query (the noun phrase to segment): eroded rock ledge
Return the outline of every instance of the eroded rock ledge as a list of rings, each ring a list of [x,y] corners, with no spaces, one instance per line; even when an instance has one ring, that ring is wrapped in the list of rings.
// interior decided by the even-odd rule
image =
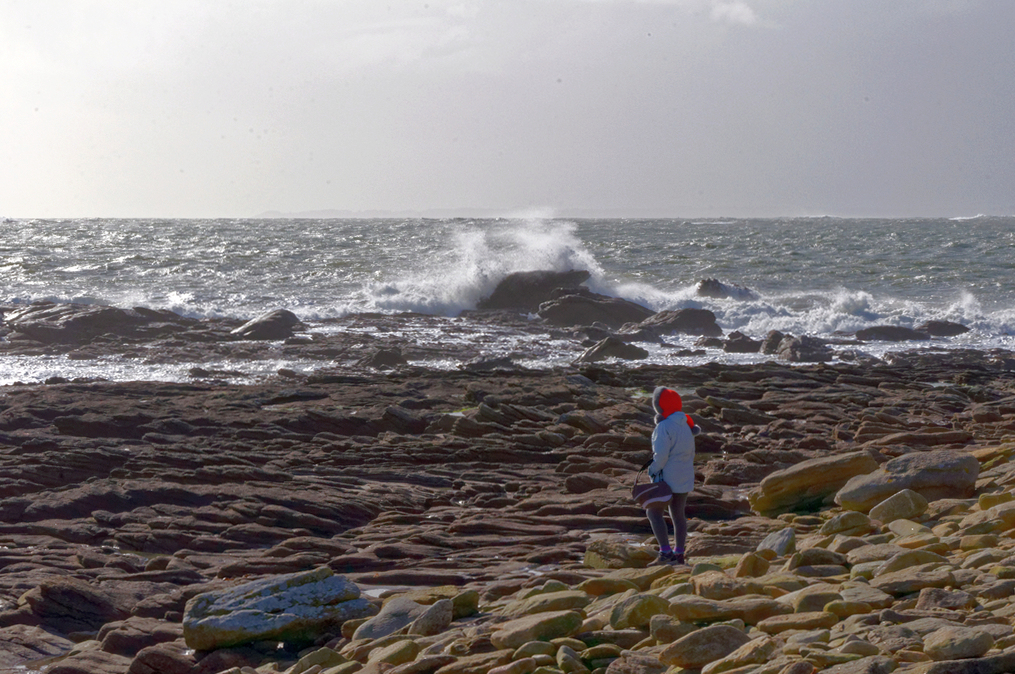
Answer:
[[[911,667],[920,662],[972,658],[984,668],[1012,658],[1010,599],[1015,568],[1010,546],[1015,389],[1009,353],[950,352],[898,355],[893,362],[868,365],[647,367],[620,371],[592,366],[568,372],[321,371],[306,377],[287,375],[255,385],[85,382],[3,388],[0,400],[0,666],[10,667],[54,655],[62,659],[50,672],[210,673],[260,667],[262,671],[367,671],[419,672],[564,671],[663,672],[668,667],[775,674],[836,666]],[[323,568],[368,590],[374,587],[432,609],[405,609],[417,628],[355,637],[363,617],[337,623],[308,643],[251,643],[195,653],[184,642],[182,624],[188,600],[242,583]],[[638,466],[648,457],[652,416],[647,394],[658,382],[676,386],[705,432],[698,438],[699,484],[691,499],[690,559],[715,566],[646,570],[648,525],[626,496]],[[862,454],[864,471],[891,473],[893,459],[938,453],[973,457],[978,469],[961,494],[922,490],[927,481],[913,478],[899,511],[843,495],[843,484],[807,489],[820,473],[803,471],[796,493],[783,482],[776,505],[748,505],[802,463]],[[381,612],[382,597],[368,592],[367,599]]]

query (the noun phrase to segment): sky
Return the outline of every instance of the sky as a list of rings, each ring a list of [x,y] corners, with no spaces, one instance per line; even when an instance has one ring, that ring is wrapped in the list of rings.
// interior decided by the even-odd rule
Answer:
[[[269,211],[541,213],[560,216],[764,217],[823,215],[885,217],[1015,215],[1015,2],[1000,0],[489,0],[3,0],[0,11],[0,217],[251,217]]]

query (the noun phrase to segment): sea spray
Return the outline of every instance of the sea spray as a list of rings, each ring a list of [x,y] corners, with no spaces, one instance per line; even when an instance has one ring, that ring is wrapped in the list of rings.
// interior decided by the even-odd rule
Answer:
[[[411,311],[436,315],[454,316],[464,310],[476,308],[479,301],[491,294],[499,282],[512,272],[543,270],[565,271],[578,268],[589,271],[594,279],[602,277],[602,269],[575,233],[577,224],[565,221],[526,220],[522,221],[497,221],[483,223],[466,223],[446,231],[449,247],[428,258],[417,259],[401,278],[371,285],[363,302],[369,310],[389,311]]]
[[[414,345],[444,345],[456,339],[483,339],[485,357],[531,352],[532,343],[503,334],[463,333],[462,311],[474,308],[507,275],[514,271],[587,269],[592,275],[585,285],[594,292],[627,299],[655,310],[693,307],[712,310],[724,332],[739,330],[757,339],[771,330],[842,340],[858,329],[883,324],[916,327],[929,320],[957,321],[972,329],[962,336],[916,344],[864,344],[860,349],[877,356],[891,349],[961,347],[985,349],[1015,347],[1015,218],[866,220],[829,218],[688,220],[674,219],[561,220],[531,215],[500,219],[244,220],[6,220],[0,223],[0,308],[42,300],[168,309],[186,317],[246,320],[278,308],[290,309],[309,325],[309,331],[372,330],[370,317],[357,322],[343,320],[365,312],[430,314],[444,319],[428,322],[405,314],[395,322]],[[142,378],[148,366],[152,378],[174,378],[183,368],[98,360],[25,361],[0,358],[0,381],[22,381],[58,375]],[[681,349],[695,349],[696,338],[666,335],[667,345],[649,345],[649,362],[691,364],[698,361],[761,358],[710,351],[698,356],[677,356]],[[581,341],[571,334],[524,362],[531,366],[567,365],[581,351]],[[755,295],[740,299],[699,297],[696,284],[705,277],[750,288]],[[279,360],[278,366],[301,370],[301,364]],[[249,372],[271,371],[267,365],[244,367]],[[221,363],[221,369],[238,369],[239,363]]]

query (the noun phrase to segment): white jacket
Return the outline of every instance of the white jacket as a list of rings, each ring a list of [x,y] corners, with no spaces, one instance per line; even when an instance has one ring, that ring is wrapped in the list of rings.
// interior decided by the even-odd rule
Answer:
[[[694,468],[693,463],[695,452],[694,435],[688,423],[687,415],[682,412],[675,412],[657,424],[652,435],[653,460],[647,470],[650,477],[654,482],[661,476],[674,493],[690,493],[694,488]]]

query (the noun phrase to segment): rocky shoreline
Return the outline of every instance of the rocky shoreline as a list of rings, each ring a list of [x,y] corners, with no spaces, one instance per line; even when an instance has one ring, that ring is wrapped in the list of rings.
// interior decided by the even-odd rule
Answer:
[[[539,273],[515,277],[477,313],[458,317],[358,315],[312,331],[287,310],[249,321],[185,318],[166,311],[42,303],[1,309],[0,356],[195,364],[185,382],[110,381],[59,376],[0,388],[0,671],[76,674],[426,673],[567,674],[773,674],[913,672],[1005,672],[1015,668],[1014,604],[1015,354],[934,347],[933,339],[966,329],[951,324],[842,337],[857,350],[832,352],[828,342],[774,333],[761,340],[719,330],[710,311],[656,312],[580,289],[584,273]],[[640,467],[650,457],[651,390],[660,383],[677,388],[699,426],[696,488],[688,500],[690,567],[656,567],[648,522],[628,496]],[[641,366],[638,342],[662,343],[672,333],[699,335],[701,348],[769,353],[774,360],[751,365]],[[555,340],[581,345],[569,367],[530,370],[517,364]],[[212,365],[281,359],[315,364],[307,373],[283,368],[262,380]],[[875,358],[862,353],[862,338],[927,340],[927,348]],[[483,344],[525,337],[528,352],[492,358]],[[413,337],[436,327],[447,341]],[[428,360],[458,362],[458,367],[421,367]],[[749,292],[712,283],[708,292]]]
[[[1001,672],[1015,659],[1011,617],[1015,572],[1008,504],[1014,479],[1015,379],[1012,354],[949,350],[898,354],[889,362],[621,368],[582,364],[566,371],[530,371],[494,363],[456,371],[432,371],[401,365],[323,368],[308,377],[285,373],[256,384],[67,381],[4,387],[0,396],[0,670],[95,674],[287,672],[415,672],[677,672],[789,674],[817,671]],[[350,581],[369,605],[364,615],[319,626],[312,639],[265,638],[195,651],[183,628],[189,601],[250,582],[316,573]],[[647,393],[659,382],[677,387],[701,427],[697,488],[689,500],[691,567],[645,567],[653,555],[647,521],[627,496],[639,467],[648,457],[652,415]],[[975,461],[972,477],[912,477],[902,518],[843,500],[847,479],[876,476],[907,456],[929,457],[929,467],[957,454]]]

